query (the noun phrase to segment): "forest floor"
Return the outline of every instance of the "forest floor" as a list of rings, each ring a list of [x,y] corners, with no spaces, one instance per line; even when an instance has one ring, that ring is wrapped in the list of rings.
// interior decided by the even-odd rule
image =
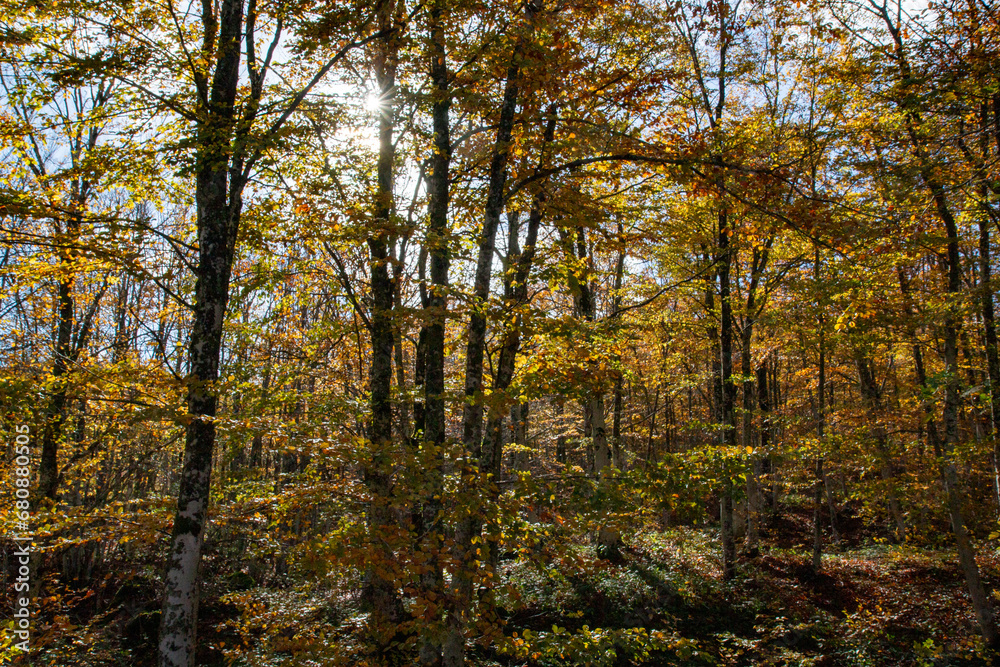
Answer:
[[[982,644],[954,550],[890,544],[883,540],[850,536],[838,545],[827,545],[819,575],[811,568],[811,520],[792,511],[773,524],[756,557],[741,557],[734,580],[722,581],[717,530],[682,528],[635,537],[617,562],[600,561],[574,576],[555,575],[523,563],[507,565],[507,576],[518,585],[519,608],[507,620],[506,634],[521,633],[526,660],[493,662],[508,665],[845,665],[984,665]],[[982,548],[979,560],[986,581],[997,581],[1000,565],[995,548]]]
[[[495,594],[503,621],[502,636],[473,651],[472,662],[479,667],[605,667],[679,665],[812,665],[816,666],[985,665],[971,607],[953,549],[890,544],[845,522],[846,536],[840,545],[828,545],[819,575],[809,566],[811,513],[791,507],[768,525],[756,556],[740,556],[735,579],[722,581],[717,529],[684,527],[629,536],[617,560],[598,558],[592,545],[542,545],[534,558],[503,560],[503,580],[510,583]],[[205,566],[206,584],[199,617],[199,664],[208,666],[319,665],[357,665],[357,633],[363,622],[355,596],[344,591],[357,590],[357,582],[316,586],[316,578],[287,577],[282,585],[257,586],[218,554]],[[155,653],[159,587],[155,565],[149,560],[139,573],[133,561],[89,584],[70,585],[43,606],[60,605],[59,613],[42,613],[42,648],[33,658],[32,665],[150,665]],[[993,544],[980,545],[980,565],[987,584],[1000,581],[1000,559]]]

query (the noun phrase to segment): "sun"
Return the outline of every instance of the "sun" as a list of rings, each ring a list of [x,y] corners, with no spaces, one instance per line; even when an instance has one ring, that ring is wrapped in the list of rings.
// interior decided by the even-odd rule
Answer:
[[[383,107],[383,103],[381,97],[378,93],[373,92],[366,95],[363,102],[364,109],[368,112],[373,113],[380,111]]]

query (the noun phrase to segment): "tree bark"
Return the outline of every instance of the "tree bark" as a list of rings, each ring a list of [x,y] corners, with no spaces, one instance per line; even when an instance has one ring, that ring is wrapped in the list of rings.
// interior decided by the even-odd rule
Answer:
[[[979,283],[981,310],[983,322],[988,374],[990,389],[990,403],[989,438],[991,442],[994,483],[994,499],[996,503],[998,515],[1000,515],[1000,353],[998,353],[998,337],[996,328],[991,270],[991,246],[989,225],[990,221],[988,216],[984,215],[979,218]],[[989,197],[985,186],[980,193],[983,198]]]
[[[397,322],[393,327],[393,354],[397,391],[401,396],[407,394],[406,369],[402,328]],[[402,303],[400,286],[406,259],[407,238],[403,237],[398,244],[398,256],[394,257],[393,269],[394,307],[397,311],[401,310]],[[398,433],[397,437],[405,442],[409,440],[412,434],[411,413],[411,400],[400,400],[398,408],[399,414],[397,424]]]
[[[755,248],[752,254],[750,283],[747,289],[746,309],[741,335],[741,373],[743,377],[743,445],[746,450],[754,447],[753,421],[754,405],[754,378],[751,348],[754,328],[759,311],[756,299],[757,290],[768,262],[769,254],[774,238],[773,234],[767,240],[762,249]],[[747,475],[747,523],[746,546],[753,553],[757,552],[759,538],[759,515],[755,511],[756,496],[760,493],[757,461],[761,453],[755,451],[751,456],[751,465]]]
[[[616,369],[613,393],[613,413],[611,446],[612,444],[612,459],[616,468],[623,469],[625,464],[621,440],[621,425],[623,405],[623,379],[621,369]],[[622,246],[616,264],[614,280],[612,303],[612,317],[618,318],[621,306],[621,294],[624,275],[624,269],[627,252],[624,244],[623,231],[623,224],[618,222],[618,239]],[[615,362],[620,365],[620,355],[615,355]]]
[[[424,423],[423,429],[425,481],[423,485],[422,527],[424,531],[423,554],[427,561],[422,581],[429,617],[425,618],[421,631],[419,654],[420,664],[427,666],[441,664],[444,633],[440,606],[444,597],[441,555],[444,537],[441,518],[444,475],[443,447],[446,433],[445,400],[445,330],[447,313],[450,257],[448,216],[450,192],[450,109],[451,97],[444,28],[441,20],[446,4],[445,0],[434,0],[430,8],[433,145],[434,151],[430,160],[428,218],[428,239],[431,280],[428,307],[430,317],[426,335]]]
[[[816,426],[817,444],[821,451],[825,440],[826,383],[825,314],[821,311],[818,317],[818,376]],[[815,463],[814,499],[813,518],[813,541],[812,568],[814,573],[819,573],[822,565],[822,553],[823,545],[820,518],[822,502],[824,474],[822,453],[817,453]],[[819,247],[815,246],[814,275],[817,291],[820,287],[820,254]],[[822,310],[823,304],[823,299],[817,299]]]
[[[769,463],[768,450],[770,443],[770,397],[766,359],[757,369],[756,373],[757,381],[757,401],[760,414],[760,425],[758,431],[760,454],[753,459],[753,476],[755,480],[755,492],[751,499],[750,513],[756,530],[760,530],[761,519],[764,499],[762,480],[764,476],[769,470],[765,463]]]
[[[733,497],[732,480],[728,469],[727,458],[736,449],[735,400],[736,388],[732,376],[733,346],[733,319],[731,297],[730,277],[734,254],[731,242],[732,231],[727,212],[719,212],[718,264],[720,307],[720,333],[719,337],[721,360],[720,364],[722,392],[721,421],[721,442],[730,452],[722,456],[724,464],[721,493],[720,514],[723,572],[723,578],[728,580],[735,576],[735,537],[733,531]]]
[[[46,407],[39,464],[39,482],[38,493],[45,498],[55,500],[59,482],[58,465],[58,451],[63,435],[66,418],[66,409],[68,388],[67,377],[72,353],[71,340],[75,317],[75,302],[70,265],[72,261],[69,251],[62,251],[60,259],[61,268],[71,277],[61,277],[58,287],[58,299],[56,335],[52,373],[52,390]],[[75,222],[75,229],[79,228],[79,221]]]
[[[194,664],[199,590],[198,572],[208,509],[218,394],[214,385],[218,378],[223,326],[229,295],[229,285],[242,203],[242,180],[235,169],[234,182],[229,181],[229,148],[234,128],[234,109],[239,77],[240,45],[243,26],[243,0],[223,0],[218,20],[218,47],[210,95],[197,128],[199,168],[196,177],[196,193],[198,240],[198,261],[193,320],[188,349],[187,405],[190,418],[186,431],[184,459],[165,581],[159,643],[159,667],[189,667]],[[206,37],[214,28],[215,16],[205,16]]]
[[[958,357],[958,342],[961,326],[961,264],[957,223],[947,201],[946,188],[937,179],[923,121],[919,109],[912,106],[913,96],[907,94],[914,80],[903,42],[904,32],[884,7],[880,15],[892,39],[901,93],[905,95],[896,104],[904,116],[905,129],[918,164],[918,172],[933,201],[935,211],[947,235],[946,261],[948,305],[943,327],[946,392],[943,420],[945,434],[941,458],[942,480],[961,565],[983,638],[997,660],[1000,655],[1000,634],[997,629],[994,609],[981,578],[966,526],[962,507],[964,496],[953,458],[954,448],[959,441],[958,424],[960,396]]]
[[[84,179],[77,179],[73,184],[71,196],[75,209],[67,218],[65,231],[60,235],[63,246],[59,252],[60,277],[57,290],[57,318],[50,397],[44,411],[44,421],[38,471],[39,475],[38,495],[52,501],[56,500],[61,477],[58,464],[58,452],[64,437],[69,399],[69,374],[72,366],[76,364],[89,343],[93,322],[106,287],[100,289],[81,317],[77,319],[77,302],[74,294],[75,278],[73,265],[78,251],[74,249],[80,244],[81,216],[89,196],[90,184]],[[86,150],[92,150],[96,145],[99,131],[91,130]]]
[[[373,226],[368,237],[372,299],[370,315],[371,361],[369,368],[370,408],[371,414],[368,426],[370,457],[364,464],[363,478],[371,496],[368,507],[367,525],[371,546],[371,559],[366,568],[363,598],[370,610],[367,625],[367,632],[375,650],[376,658],[382,663],[388,662],[399,644],[397,636],[404,612],[398,592],[395,551],[391,536],[396,532],[395,504],[392,498],[394,457],[393,452],[393,415],[391,393],[394,341],[393,312],[395,301],[395,285],[390,275],[393,199],[395,75],[399,36],[391,30],[395,17],[395,1],[387,0],[379,5],[379,28],[386,34],[376,47],[375,75],[379,93],[379,153],[377,163],[377,189],[373,206]]]
[[[855,361],[858,372],[860,392],[865,402],[871,423],[870,427],[874,444],[879,460],[881,477],[886,485],[886,495],[891,516],[895,526],[893,537],[897,542],[902,543],[906,535],[906,526],[895,485],[896,479],[894,471],[894,464],[889,447],[888,437],[884,423],[885,413],[882,391],[875,377],[873,364],[870,358],[865,352],[858,350],[855,355]]]
[[[947,246],[948,292],[950,301],[944,325],[946,392],[943,420],[945,433],[942,461],[942,476],[947,498],[947,504],[960,561],[968,589],[984,640],[996,656],[1000,655],[1000,635],[997,630],[994,608],[980,574],[966,524],[962,505],[964,494],[954,461],[954,448],[959,443],[958,418],[960,399],[958,356],[958,338],[961,322],[958,301],[961,289],[961,272],[958,228],[955,220],[945,202],[943,189],[933,179],[928,169],[922,175],[933,194],[939,216],[944,223],[948,238]]]
[[[492,387],[493,396],[499,396],[506,392],[513,380],[516,358],[520,349],[523,318],[522,308],[528,301],[528,281],[533,264],[538,234],[547,197],[544,182],[533,200],[532,210],[529,214],[524,248],[515,252],[509,252],[508,264],[512,267],[504,285],[504,309],[508,314]],[[500,477],[503,453],[503,411],[501,403],[493,403],[490,407],[483,439],[480,473],[486,472],[486,493],[488,506],[494,506],[499,495],[498,481]],[[546,125],[539,165],[544,165],[546,148],[554,138],[556,118],[554,109],[550,109],[550,117]],[[499,534],[495,532],[491,537],[488,557],[490,572],[496,573],[499,561]],[[516,238],[509,246],[517,250]],[[565,459],[565,442],[562,453]]]
[[[492,387],[493,395],[507,391],[513,378],[516,358],[520,348],[523,317],[522,308],[528,299],[528,281],[535,256],[537,239],[547,198],[544,181],[533,199],[532,209],[529,214],[524,247],[509,262],[514,271],[504,286],[505,311],[509,313]],[[493,405],[490,409],[483,441],[482,460],[495,480],[499,479],[503,449],[502,429],[503,409],[498,405]],[[539,161],[539,170],[545,165],[547,148],[553,142],[557,120],[555,109],[550,107],[543,135],[542,152]],[[496,493],[496,489],[490,486],[490,495]]]
[[[497,231],[504,203],[508,161],[519,91],[520,68],[524,41],[523,37],[517,41],[510,59],[490,166],[482,231],[480,235],[467,341],[463,416],[462,423],[464,454],[467,458],[466,466],[469,476],[477,477],[477,471],[488,471],[491,461],[485,461],[482,448],[484,411],[482,391],[489,295]],[[458,667],[464,663],[465,649],[464,634],[472,597],[472,583],[477,560],[473,539],[481,533],[481,507],[471,507],[468,515],[459,520],[456,532],[456,561],[458,565],[452,583],[455,606],[449,617],[449,628],[443,655],[445,667]],[[477,463],[475,469],[470,465],[472,459]]]
[[[571,232],[561,227],[559,231],[564,251],[570,259],[586,262],[587,268],[581,278],[570,271],[568,283],[574,299],[574,315],[592,325],[596,318],[596,307],[590,276],[593,266],[592,250],[588,246],[584,228],[577,228],[575,241]],[[592,453],[591,473],[598,481],[612,463],[612,458],[607,435],[604,394],[600,388],[591,388],[583,401],[584,405],[585,434],[590,438],[590,449]],[[617,557],[620,544],[620,535],[618,531],[603,524],[597,533],[597,549],[600,556]]]

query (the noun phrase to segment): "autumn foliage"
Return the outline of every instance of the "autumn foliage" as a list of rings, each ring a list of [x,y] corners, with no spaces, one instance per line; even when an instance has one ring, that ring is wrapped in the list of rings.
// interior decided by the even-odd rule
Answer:
[[[994,308],[1000,209],[1000,12],[987,0],[892,4],[878,0],[607,2],[600,0],[311,2],[258,0],[16,3],[0,2],[0,420],[4,568],[0,664],[91,665],[879,665],[996,664],[1000,659],[996,593],[1000,476],[1000,365]],[[30,653],[16,645],[16,535],[32,533]],[[30,430],[30,523],[19,518],[15,435]]]

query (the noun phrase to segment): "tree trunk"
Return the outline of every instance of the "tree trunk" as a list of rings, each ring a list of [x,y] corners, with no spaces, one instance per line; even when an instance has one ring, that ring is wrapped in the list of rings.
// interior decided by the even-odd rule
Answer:
[[[80,320],[76,316],[76,298],[74,293],[77,269],[74,265],[79,255],[81,226],[93,185],[87,176],[77,176],[70,181],[69,199],[71,207],[63,229],[57,220],[55,228],[60,267],[56,299],[56,327],[53,349],[52,386],[44,413],[41,448],[39,459],[37,495],[52,501],[56,500],[60,478],[58,463],[58,450],[65,436],[66,413],[69,400],[69,372],[88,344],[94,318],[106,287],[106,281]],[[79,169],[78,161],[95,149],[102,132],[102,127],[91,126],[85,131],[78,129],[76,135],[68,137],[73,169]],[[109,98],[99,93],[92,98],[94,110],[106,103]],[[45,171],[42,161],[37,164],[40,171]],[[77,328],[75,341],[72,335]]]
[[[444,475],[443,448],[446,432],[445,401],[445,333],[450,260],[448,215],[450,190],[449,168],[451,155],[449,110],[451,100],[442,17],[446,4],[445,0],[434,0],[430,9],[431,51],[431,74],[433,93],[432,117],[434,150],[431,158],[428,182],[428,239],[431,280],[428,307],[431,318],[427,328],[425,359],[424,445],[425,457],[423,463],[426,474],[423,490],[422,525],[425,537],[422,547],[424,557],[428,560],[425,572],[422,576],[422,586],[430,604],[429,618],[425,618],[421,630],[419,657],[422,666],[440,665],[442,658],[441,600],[444,594],[441,557],[443,539],[441,515]]]
[[[556,399],[554,409],[556,417],[556,423],[559,430],[556,441],[556,462],[562,464],[566,464],[567,460],[567,452],[566,450],[567,438],[563,430],[564,428],[562,418],[565,410],[563,401]]]
[[[645,464],[644,466],[647,470],[652,458],[653,445],[655,436],[659,403],[660,389],[659,384],[654,391],[654,399],[650,416],[649,432],[647,438]]]
[[[822,451],[825,439],[826,381],[825,315],[822,310],[824,303],[823,298],[816,299],[820,305],[821,311],[818,316],[818,374],[816,426],[817,444],[821,451],[817,454],[815,462],[814,501],[813,516],[813,543],[812,568],[814,573],[820,573],[822,562],[822,535],[820,519],[824,479]],[[817,291],[820,287],[820,254],[819,247],[815,246],[814,277]]]
[[[833,487],[830,481],[830,476],[824,463],[823,478],[822,480],[825,491],[830,520],[831,536],[832,543],[839,545],[840,541],[837,518],[837,510],[833,491]],[[829,391],[826,403],[826,409],[828,413],[834,412],[834,389],[832,381],[827,383]],[[828,425],[824,422],[824,429],[825,433],[829,431]],[[834,440],[833,447],[833,452],[837,453],[836,444]]]
[[[53,388],[44,412],[44,420],[39,467],[38,495],[52,501],[56,500],[61,476],[58,465],[58,450],[65,437],[68,404],[70,400],[68,375],[89,343],[95,317],[107,284],[101,287],[79,320],[76,316],[76,300],[73,293],[75,280],[72,265],[76,252],[73,248],[79,244],[80,218],[75,213],[67,224],[66,248],[60,252],[60,265],[66,273],[59,281],[56,335],[52,376]],[[84,194],[74,193],[79,207],[83,206]],[[86,187],[77,184],[74,190],[79,191]],[[72,333],[77,329],[75,339]]]
[[[772,234],[761,249],[754,248],[752,255],[750,283],[747,290],[746,312],[741,333],[741,373],[743,377],[743,446],[747,451],[754,447],[753,423],[754,401],[754,374],[752,370],[751,347],[754,327],[758,313],[756,294],[762,276],[767,266],[770,249],[774,238]],[[755,497],[759,495],[758,464],[759,452],[755,452],[751,457],[752,461],[747,477],[747,523],[746,546],[753,554],[757,550],[759,538],[759,515],[755,510]]]
[[[46,407],[39,464],[39,481],[38,492],[42,497],[55,500],[59,481],[58,466],[58,450],[63,437],[65,423],[68,386],[66,377],[69,368],[71,352],[71,340],[75,317],[75,301],[73,293],[73,280],[70,268],[66,268],[72,260],[67,250],[61,253],[60,264],[69,275],[60,279],[58,287],[58,300],[56,336],[52,374],[52,390]]]
[[[770,479],[770,490],[768,500],[771,507],[772,516],[776,517],[779,515],[780,505],[779,497],[780,493],[780,482],[777,472],[777,459],[769,456],[765,462],[766,473]],[[771,378],[768,385],[772,394],[769,401],[771,410],[777,410],[782,404],[782,392],[780,384],[779,369],[780,365],[778,357],[773,354],[770,366],[771,372]],[[779,422],[769,422],[770,441],[775,442],[779,441],[781,427]]]
[[[371,414],[368,428],[370,459],[364,462],[363,479],[371,495],[367,516],[371,561],[366,567],[363,599],[370,610],[367,623],[367,632],[380,662],[387,663],[399,644],[397,636],[404,612],[394,571],[396,561],[392,535],[396,532],[395,505],[392,499],[394,461],[391,392],[394,339],[392,318],[395,301],[395,287],[390,274],[393,197],[393,172],[395,153],[392,137],[394,129],[394,98],[398,35],[388,32],[376,48],[375,74],[380,96],[379,113],[379,152],[377,164],[377,189],[373,206],[373,227],[368,236],[372,298],[370,315],[371,361],[369,368],[370,408]],[[379,4],[379,29],[389,31],[394,21],[395,3],[390,0]]]
[[[960,301],[961,293],[961,267],[958,227],[954,216],[948,205],[946,189],[935,177],[935,163],[928,148],[928,143],[921,114],[910,106],[899,101],[898,106],[904,113],[906,131],[918,162],[921,179],[931,195],[935,210],[947,233],[947,289],[949,305],[943,328],[945,341],[944,357],[946,380],[946,396],[943,418],[945,434],[941,457],[942,479],[947,498],[947,505],[963,571],[983,639],[995,656],[1000,655],[1000,641],[993,606],[982,582],[965,523],[962,507],[964,493],[959,481],[953,458],[954,447],[959,441],[958,420],[960,401],[958,354],[958,341],[961,325]],[[894,51],[902,93],[906,93],[913,78],[903,42],[903,31],[893,24],[889,13],[883,12],[881,16],[888,28],[894,43]]]
[[[243,28],[243,4],[241,0],[223,0],[219,17],[218,51],[210,97],[197,128],[200,168],[196,177],[197,224],[199,243],[193,319],[188,348],[187,406],[191,421],[187,424],[184,458],[165,580],[159,643],[159,663],[161,667],[189,667],[194,664],[199,586],[198,572],[206,525],[215,434],[215,420],[218,398],[214,385],[218,378],[223,326],[229,295],[229,285],[242,203],[242,181],[229,181],[229,149],[234,127],[234,108],[239,76],[240,44]],[[215,19],[207,16],[206,23]]]
[[[480,236],[466,351],[465,388],[465,402],[462,422],[464,454],[476,462],[477,468],[473,469],[469,460],[466,464],[470,474],[477,475],[477,470],[487,472],[492,466],[492,452],[488,461],[484,455],[482,446],[484,413],[482,390],[489,296],[496,237],[504,202],[507,167],[519,90],[520,69],[524,38],[517,41],[508,66],[497,131],[491,160],[482,232]],[[465,646],[464,634],[472,597],[472,584],[478,560],[473,540],[478,537],[482,529],[482,508],[473,506],[467,517],[460,519],[456,532],[456,560],[458,564],[452,583],[455,607],[450,614],[448,635],[444,648],[444,666],[457,667],[464,664]]]
[[[996,656],[1000,651],[1000,635],[997,631],[994,608],[981,577],[965,521],[962,505],[964,494],[953,458],[955,446],[959,443],[958,418],[960,399],[958,356],[958,340],[961,318],[958,308],[958,301],[961,288],[961,273],[958,230],[956,222],[945,202],[943,189],[934,182],[928,169],[922,174],[934,196],[935,203],[948,235],[947,253],[948,279],[948,292],[951,299],[944,326],[946,385],[946,394],[943,418],[945,439],[942,455],[942,476],[947,497],[947,504],[960,561],[966,580],[968,589],[984,640]]]
[[[710,368],[711,378],[709,395],[709,410],[716,432],[713,436],[717,443],[722,442],[718,430],[722,421],[721,412],[723,402],[723,395],[721,367],[721,354],[719,344],[719,328],[715,318],[715,294],[718,276],[718,270],[706,271],[705,282],[705,301],[706,317],[708,324],[706,328],[710,351]],[[706,262],[712,261],[703,245],[702,250]]]
[[[988,216],[984,215],[979,218],[979,285],[990,392],[990,419],[988,423],[990,427],[989,436],[991,443],[994,480],[994,500],[1000,517],[1000,354],[998,354],[998,338],[996,329],[991,269],[990,221]],[[984,187],[980,193],[984,199],[989,195]]]
[[[723,455],[724,467],[722,483],[720,513],[723,572],[723,578],[728,580],[735,576],[735,538],[733,532],[732,480],[725,462],[737,446],[735,420],[735,401],[736,387],[732,378],[733,342],[733,320],[730,287],[730,277],[734,256],[731,236],[732,232],[727,213],[719,212],[718,263],[720,298],[720,338],[722,401],[721,414],[722,420],[722,443],[729,451]]]
[[[623,405],[623,377],[620,369],[616,369],[616,373],[613,392],[613,420],[611,445],[612,443],[612,457],[615,468],[624,469],[624,455],[621,443],[621,425]],[[618,240],[622,245],[616,264],[612,302],[612,317],[617,318],[620,312],[621,302],[621,294],[626,256],[623,234],[623,224],[618,222]],[[616,354],[615,359],[616,364],[620,364],[620,356]]]
[[[754,445],[753,418],[755,397],[754,375],[751,371],[752,367],[751,348],[753,323],[748,312],[741,335],[741,372],[743,376],[743,449],[753,448],[754,452],[751,456],[751,464],[747,472],[746,489],[747,496],[746,503],[746,547],[750,553],[757,554],[759,539],[759,517],[756,511],[758,503],[757,498],[759,491],[759,469],[758,460],[761,454]]]
[[[393,352],[397,391],[401,396],[407,393],[406,369],[403,340],[402,327],[397,324],[393,328]],[[393,263],[393,275],[394,307],[399,311],[402,307],[402,302],[400,286],[402,279],[403,269],[405,265],[407,240],[405,236],[399,243],[398,254]],[[406,443],[412,435],[411,412],[411,400],[400,400],[398,409],[399,413],[397,424],[398,437]]]
[[[529,432],[530,402],[518,402],[512,405],[510,414],[511,436],[511,442],[517,446],[517,456],[512,458],[511,466],[512,470],[521,471],[527,470],[530,461],[529,442]]]
[[[574,315],[592,324],[596,318],[596,306],[590,276],[593,266],[592,250],[588,245],[583,227],[576,229],[575,243],[571,231],[562,228],[558,229],[564,251],[568,258],[585,262],[587,267],[582,278],[571,272],[569,276],[569,286],[573,295]],[[590,388],[588,396],[584,399],[585,433],[590,439],[592,456],[589,469],[598,481],[612,463],[612,458],[607,435],[604,394],[600,388]],[[620,544],[620,535],[618,531],[603,524],[597,534],[597,549],[600,556],[617,557]]]
[[[905,542],[906,528],[901,506],[895,487],[894,463],[889,448],[888,437],[884,423],[885,418],[882,391],[875,377],[872,362],[864,351],[856,351],[855,360],[859,378],[859,388],[866,405],[870,420],[873,443],[880,460],[880,472],[886,487],[886,495],[891,517],[895,526],[893,537],[899,543]]]
[[[524,247],[507,260],[514,270],[504,285],[504,297],[505,311],[510,313],[500,350],[497,366],[493,381],[492,392],[497,395],[507,390],[513,378],[516,358],[520,349],[522,317],[521,307],[528,301],[528,281],[535,256],[535,248],[547,198],[544,181],[533,199],[532,209],[529,214]],[[481,460],[495,480],[499,480],[503,452],[502,425],[503,411],[499,404],[491,407],[483,439]],[[542,169],[546,160],[546,150],[553,140],[557,121],[554,108],[550,108],[544,131],[538,170]],[[491,499],[498,491],[491,484],[490,491]],[[515,239],[510,245],[516,249],[517,243]]]
[[[535,246],[542,215],[542,208],[545,198],[544,193],[538,193],[530,215],[524,250],[510,260],[514,266],[513,274],[505,282],[505,308],[510,310],[511,318],[507,323],[493,380],[492,389],[494,395],[500,395],[508,389],[513,378],[516,358],[520,349],[521,317],[520,306],[527,302],[527,283],[535,254]],[[500,493],[497,483],[501,476],[503,452],[503,411],[500,403],[494,403],[490,409],[484,434],[481,459],[488,482],[486,492],[488,506],[494,506]],[[494,529],[489,538],[489,565],[491,572],[496,573],[499,561],[499,530]],[[566,463],[565,438],[560,435],[562,451],[557,451],[557,459],[562,456],[561,462]],[[546,135],[551,142],[555,124],[554,118],[549,124]],[[563,404],[558,404],[558,414],[563,413]]]

